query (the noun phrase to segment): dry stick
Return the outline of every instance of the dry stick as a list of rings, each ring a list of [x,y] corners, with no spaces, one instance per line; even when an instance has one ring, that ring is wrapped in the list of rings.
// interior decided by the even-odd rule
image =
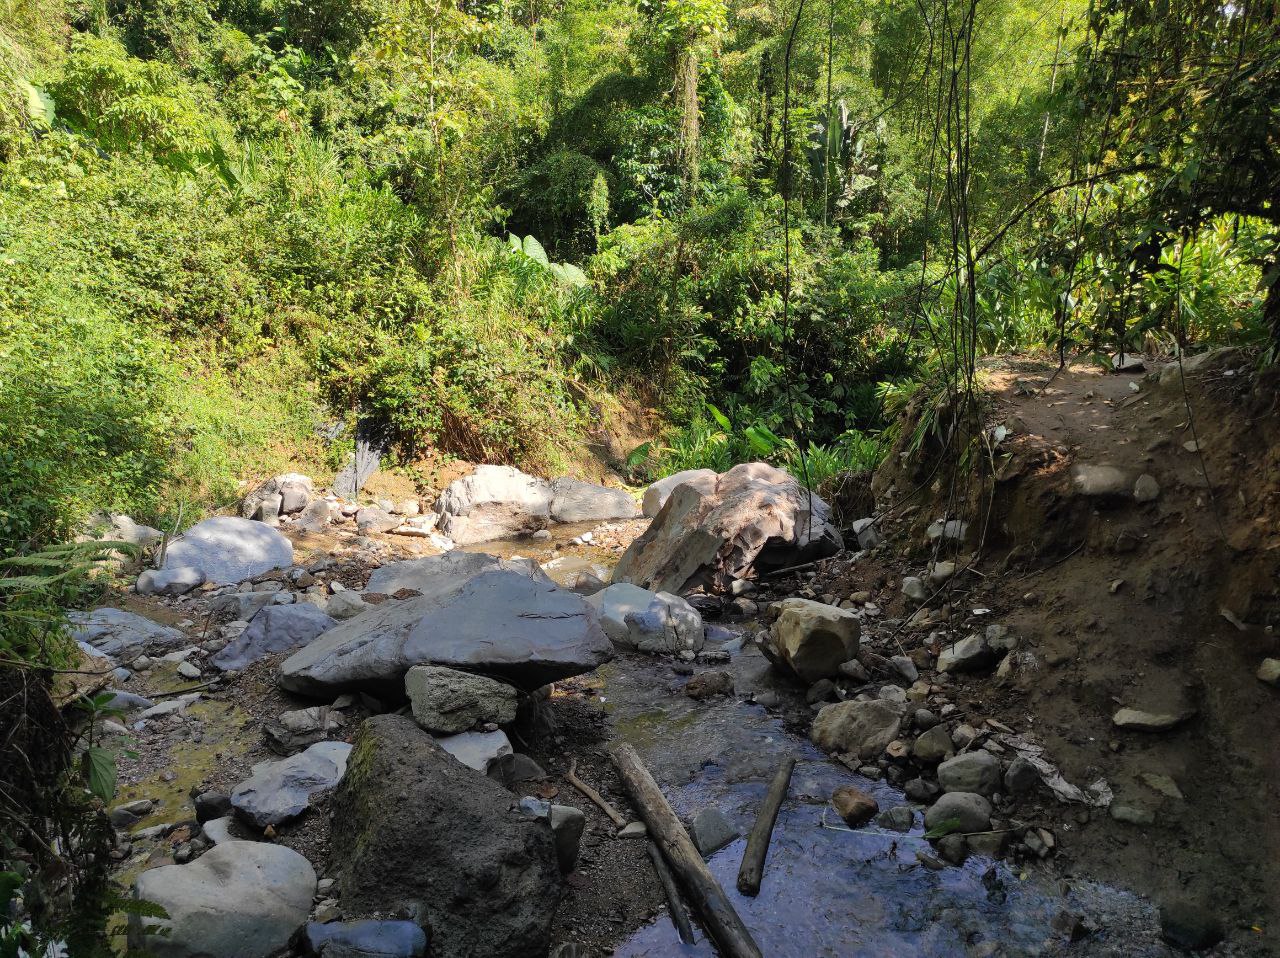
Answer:
[[[759,893],[765,860],[780,807],[787,794],[791,777],[796,763],[795,758],[787,757],[779,768],[762,803],[748,840],[737,878],[737,888],[742,894],[754,896]]]
[[[677,930],[681,941],[686,944],[694,944],[694,934],[687,910],[681,898],[673,876],[661,853],[653,842],[646,842],[648,854],[662,886],[667,900],[673,923]]]
[[[632,747],[624,743],[613,748],[611,756],[622,780],[667,862],[682,881],[694,905],[698,910],[710,936],[726,958],[763,958],[762,953],[698,851],[654,780]]]
[[[566,780],[601,809],[618,828],[624,828],[628,821],[606,800],[593,788],[577,777],[576,772],[577,760],[575,756],[570,761],[569,769],[565,776]]]

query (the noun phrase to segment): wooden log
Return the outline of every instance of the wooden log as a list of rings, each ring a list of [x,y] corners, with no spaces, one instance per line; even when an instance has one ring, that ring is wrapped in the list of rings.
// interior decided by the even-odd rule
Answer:
[[[566,780],[601,809],[619,829],[623,828],[627,823],[626,819],[606,800],[602,797],[598,791],[580,779],[576,774],[576,765],[577,761],[576,757],[571,759],[569,769],[565,776]]]
[[[694,937],[690,920],[674,878],[661,853],[653,842],[646,842],[648,853],[666,896],[673,924],[676,928],[682,942],[686,944],[694,944]]]
[[[781,805],[787,794],[791,777],[796,763],[794,758],[787,757],[779,768],[760,807],[756,821],[749,836],[737,879],[737,888],[742,894],[754,896],[759,893],[765,861],[772,834]]]
[[[679,877],[712,938],[725,958],[762,958],[762,953],[693,843],[679,819],[633,748],[625,743],[615,747],[611,754],[620,776],[666,861]]]

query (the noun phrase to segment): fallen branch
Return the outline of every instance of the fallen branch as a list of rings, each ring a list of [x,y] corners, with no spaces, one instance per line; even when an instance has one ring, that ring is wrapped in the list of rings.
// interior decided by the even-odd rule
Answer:
[[[786,757],[779,768],[762,803],[748,840],[737,878],[737,888],[742,894],[754,896],[759,893],[765,861],[779,810],[788,790],[791,777],[796,763],[794,758]]]
[[[663,855],[674,872],[679,875],[694,905],[698,910],[711,937],[726,958],[762,958],[762,953],[688,835],[685,829],[633,748],[625,743],[615,747],[610,754],[623,782]]]
[[[694,944],[694,936],[688,913],[681,898],[673,876],[657,846],[652,842],[647,842],[647,851],[664,891],[671,914],[672,921],[678,932],[681,941],[686,944]]]
[[[627,820],[606,800],[592,787],[577,777],[576,772],[576,758],[571,758],[569,769],[565,776],[566,780],[604,812],[618,828],[622,828],[627,824]]]

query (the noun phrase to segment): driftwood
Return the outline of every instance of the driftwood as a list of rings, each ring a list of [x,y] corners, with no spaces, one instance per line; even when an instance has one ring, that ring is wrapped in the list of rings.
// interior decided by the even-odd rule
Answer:
[[[673,876],[662,855],[654,843],[647,841],[647,851],[663,888],[668,904],[672,920],[682,942],[686,944],[694,944],[694,936],[688,913],[681,898]]]
[[[699,912],[710,936],[726,958],[762,958],[762,953],[697,850],[679,819],[633,748],[621,743],[610,753],[622,779],[664,858],[681,880],[692,902]]]
[[[788,757],[783,761],[772,782],[759,810],[756,821],[749,836],[737,879],[737,888],[742,894],[754,896],[759,893],[766,855],[771,841],[771,837],[781,805],[786,796],[794,767],[796,763],[794,758]]]
[[[627,824],[627,820],[606,800],[592,787],[577,777],[576,772],[576,757],[570,760],[570,767],[564,778],[573,786],[602,810],[618,828],[622,828]]]

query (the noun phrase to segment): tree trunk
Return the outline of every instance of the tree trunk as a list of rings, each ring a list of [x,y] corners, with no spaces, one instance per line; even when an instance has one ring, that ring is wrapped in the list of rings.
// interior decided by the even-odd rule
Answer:
[[[699,176],[700,119],[699,110],[699,63],[695,39],[690,39],[679,53],[677,59],[675,88],[678,96],[681,119],[678,150],[678,163],[681,175],[683,200],[686,205],[691,205]]]

